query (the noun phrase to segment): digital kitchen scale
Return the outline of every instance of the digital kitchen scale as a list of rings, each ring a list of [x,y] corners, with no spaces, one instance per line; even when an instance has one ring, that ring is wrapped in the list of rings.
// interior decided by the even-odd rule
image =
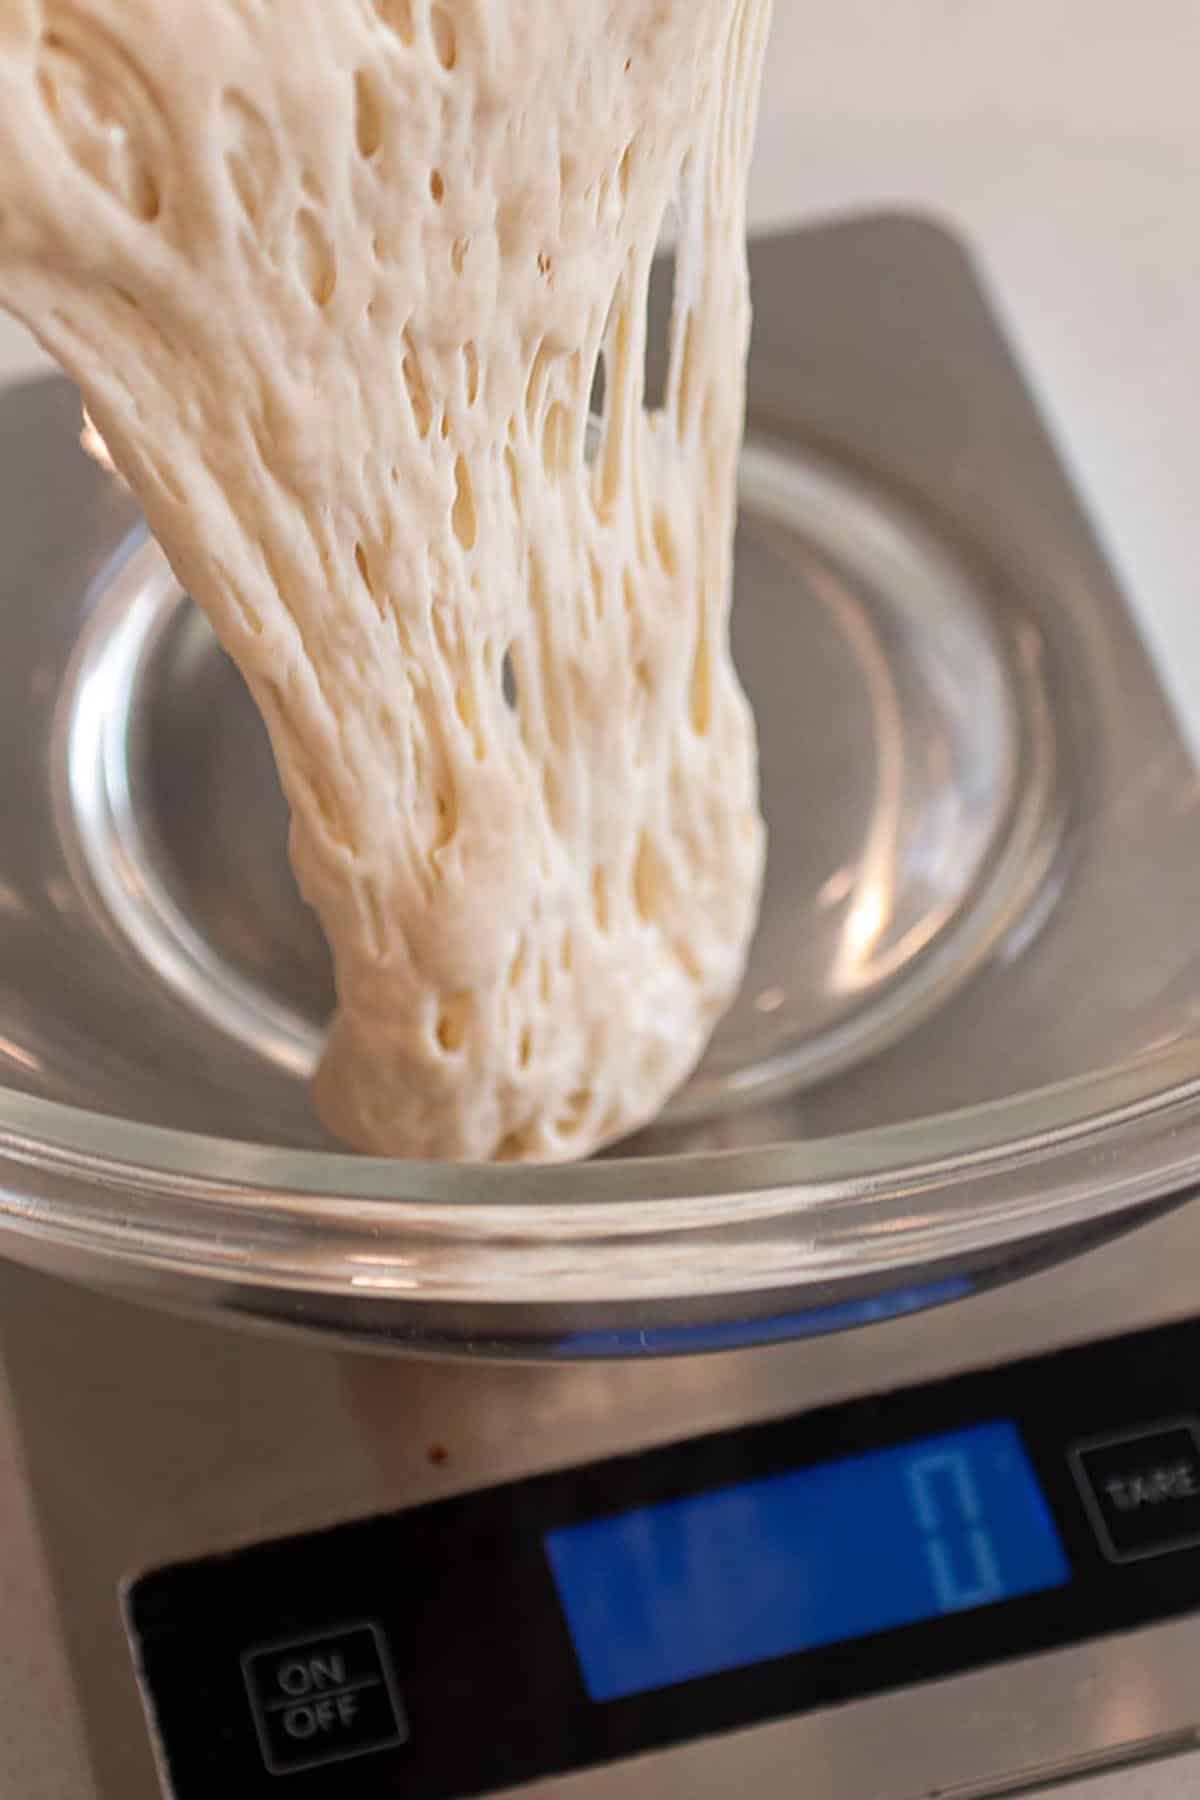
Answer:
[[[61,1713],[5,1720],[12,1768],[47,1770],[79,1753],[98,1800],[441,1797],[504,1793],[886,1800],[1057,1791],[1104,1770],[1129,1794],[1147,1769],[1181,1797],[1200,1782],[1200,1249],[1190,1032],[1200,880],[1195,770],[961,250],[927,223],[886,217],[849,222],[758,244],[749,472],[759,519],[784,506],[770,447],[802,433],[810,486],[785,493],[846,526],[844,552],[811,668],[761,654],[749,680],[801,737],[841,655],[869,703],[845,709],[846,742],[879,732],[878,780],[904,778],[870,885],[857,865],[813,889],[811,965],[868,973],[834,987],[806,1037],[766,973],[787,909],[770,913],[736,1027],[744,1048],[637,1147],[660,1158],[851,1141],[859,1124],[895,1128],[884,1205],[871,1161],[786,1212],[769,1181],[745,1195],[745,1227],[679,1186],[679,1231],[619,1244],[620,1305],[578,1299],[569,1207],[491,1216],[478,1242],[471,1206],[429,1208],[429,1244],[372,1233],[370,1207],[330,1206],[323,1230],[361,1230],[336,1281],[323,1235],[288,1235],[312,1200],[278,1176],[260,1207],[236,1168],[308,1129],[299,1079],[323,977],[278,883],[277,816],[258,855],[227,804],[241,782],[270,805],[252,719],[214,749],[204,723],[232,691],[209,641],[133,540],[127,503],[76,457],[77,403],[56,383],[0,399],[12,615],[36,573],[47,599],[0,673],[9,718],[0,896],[0,1058],[12,1120],[0,1129],[0,1219],[7,1234],[0,1330],[15,1444],[54,1602],[35,1622],[70,1673]],[[136,1086],[140,1113],[183,1143],[225,1105],[242,1108],[246,1144],[213,1147],[210,1192],[166,1135],[155,1193],[121,1161],[122,1110]],[[753,540],[741,563],[777,599],[803,562],[783,527]],[[1030,1118],[1001,1166],[951,1109],[985,1118],[1028,1089]],[[823,857],[862,798],[849,774],[813,827]],[[87,1154],[45,1126],[64,1102],[96,1113]],[[937,656],[920,647],[930,605],[962,579]],[[256,903],[227,906],[221,870],[241,857]],[[577,1178],[632,1181],[658,1164],[618,1158]],[[484,1266],[513,1287],[504,1330],[482,1287]],[[1063,1081],[1085,1072],[1097,1097],[1066,1119]],[[919,1121],[939,1107],[940,1159],[919,1156]],[[470,1351],[473,1361],[372,1356],[370,1348]],[[121,723],[95,696],[158,696]],[[876,482],[899,510],[854,510]],[[873,613],[869,587],[892,571],[897,591]],[[787,793],[768,760],[769,813]]]

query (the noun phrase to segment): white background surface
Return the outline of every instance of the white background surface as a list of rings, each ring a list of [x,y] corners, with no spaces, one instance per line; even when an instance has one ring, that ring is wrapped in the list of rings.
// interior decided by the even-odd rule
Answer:
[[[1195,298],[1200,278],[1200,0],[824,0],[779,0],[751,207],[761,224],[886,203],[932,210],[963,229],[973,242],[1060,442],[1153,644],[1168,683],[1200,743],[1200,620],[1195,573],[1200,547],[1195,444],[1200,377]],[[0,1612],[0,1794],[75,1800],[83,1791],[78,1763],[70,1771],[61,1675],[41,1659],[46,1607],[0,1419],[0,1468],[13,1502],[0,1504]],[[1191,1758],[1079,1789],[1083,1800],[1181,1800],[1200,1794],[1200,1766]],[[0,319],[0,381],[36,365],[36,353],[24,334]],[[20,1715],[33,1727],[23,1742],[59,1743],[59,1757],[15,1762],[11,1733]]]

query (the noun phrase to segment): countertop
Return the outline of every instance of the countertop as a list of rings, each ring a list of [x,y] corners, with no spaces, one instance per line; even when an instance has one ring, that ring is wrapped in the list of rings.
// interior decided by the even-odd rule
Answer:
[[[961,230],[972,244],[1067,461],[1093,514],[1194,743],[1200,744],[1200,607],[1196,603],[1195,424],[1200,383],[1194,292],[1200,287],[1200,9],[1195,0],[1049,0],[911,0],[890,8],[874,0],[778,0],[751,203],[758,227],[848,210],[893,206],[933,213]],[[48,1631],[48,1601],[6,1410],[0,1410],[0,1798],[83,1800],[89,1791],[73,1738],[64,1672]],[[1062,1792],[1086,1800],[1181,1800],[1200,1791],[1200,1760],[1190,1757]],[[0,320],[0,382],[46,365],[25,332]]]

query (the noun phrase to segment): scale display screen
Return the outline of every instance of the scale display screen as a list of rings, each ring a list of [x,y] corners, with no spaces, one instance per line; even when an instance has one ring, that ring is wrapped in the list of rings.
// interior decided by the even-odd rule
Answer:
[[[1072,1572],[1015,1423],[998,1421],[577,1524],[546,1535],[546,1550],[590,1699],[604,1702],[1064,1585]]]

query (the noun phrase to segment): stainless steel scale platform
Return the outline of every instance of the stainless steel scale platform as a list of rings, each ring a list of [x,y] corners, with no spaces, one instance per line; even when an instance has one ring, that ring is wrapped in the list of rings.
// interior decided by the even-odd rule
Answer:
[[[524,1301],[501,1348],[541,1366],[366,1355],[407,1341],[477,1348],[487,1306],[460,1296],[422,1336],[420,1300],[256,1279],[245,1244],[198,1276],[154,1246],[154,1209],[121,1186],[118,1160],[37,1162],[27,1136],[49,1100],[181,1130],[320,1149],[301,1086],[328,988],[319,949],[280,872],[281,818],[255,723],[202,628],[129,532],[130,508],[78,454],[76,403],[55,383],[0,400],[0,618],[10,646],[0,670],[6,796],[0,819],[0,1068],[24,1123],[0,1127],[0,1213],[13,1263],[3,1269],[3,1356],[25,1468],[100,1800],[231,1792],[304,1797],[528,1791],[550,1795],[804,1793],[807,1800],[893,1800],[1022,1792],[1109,1766],[1182,1795],[1196,1782],[1200,1577],[1189,1503],[1200,1480],[1199,1242],[1190,1118],[1200,853],[1196,775],[1127,616],[958,246],[926,223],[880,217],[759,243],[738,633],[747,683],[769,708],[764,774],[780,869],[743,1002],[689,1097],[635,1149],[664,1158],[896,1126],[959,1106],[985,1107],[1072,1077],[1119,1089],[1118,1130],[1097,1137],[1041,1214],[1039,1161],[1066,1141],[1049,1102],[1006,1181],[1004,1227],[947,1250],[927,1191],[894,1186],[861,1275],[709,1306],[690,1292],[605,1313]],[[758,1505],[764,1479],[860,1466],[868,1483],[895,1457],[935,1457],[934,1513],[956,1504],[982,1586],[955,1578],[925,1615],[866,1611],[871,1629],[809,1638],[612,1701],[586,1692],[587,1630],[546,1575],[546,1544],[569,1523],[638,1516],[722,1491]],[[1039,1586],[988,1562],[1004,1531],[963,1499],[980,1428],[1016,1431],[1006,1468],[1059,1547]],[[889,911],[864,927],[863,823],[883,819]],[[329,1343],[294,1341],[130,1305],[136,1299],[281,1324]],[[786,825],[792,789],[826,795],[811,831]],[[96,1192],[74,1228],[53,1199],[86,1178]],[[1178,1114],[1150,1104],[1163,1069],[1179,1084]],[[254,897],[254,929],[228,900],[239,880]],[[858,984],[826,981],[859,945]],[[879,792],[900,770],[904,801],[881,811]],[[824,716],[832,729],[811,751],[804,726]],[[774,624],[743,625],[758,592]],[[231,723],[217,743],[204,730],[218,707]],[[1113,1498],[1138,1492],[1136,1530]],[[433,1515],[410,1509],[488,1492]],[[1047,1354],[1121,1339],[1064,1361]]]

